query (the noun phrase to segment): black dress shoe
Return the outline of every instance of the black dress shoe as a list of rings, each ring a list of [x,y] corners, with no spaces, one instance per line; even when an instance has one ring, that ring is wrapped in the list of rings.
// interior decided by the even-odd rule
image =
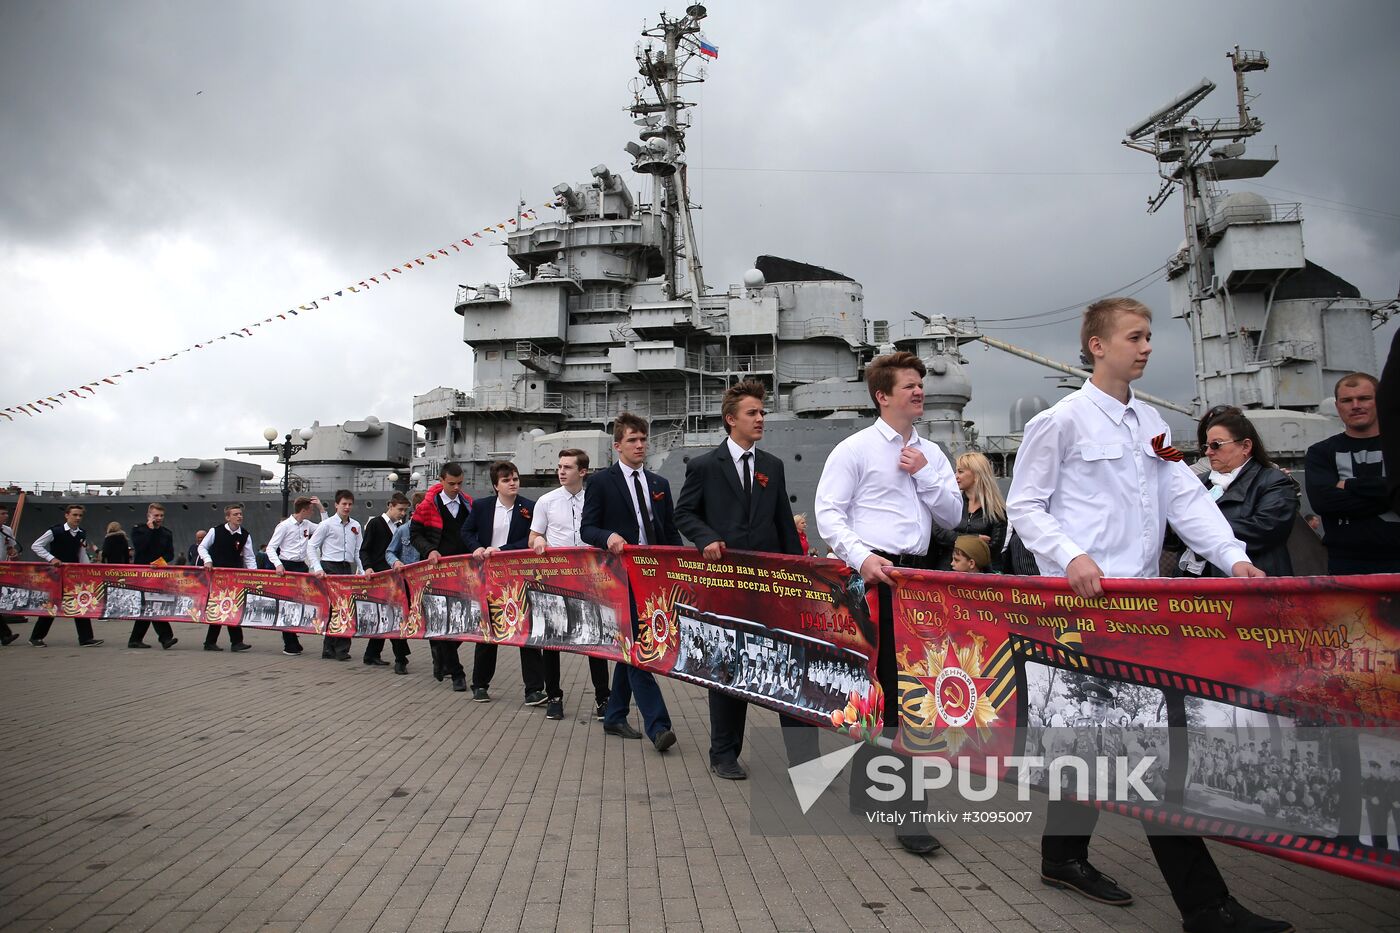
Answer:
[[[465,675],[457,675],[452,677],[452,690],[455,692],[465,692],[467,689]]]
[[[223,648],[216,644],[208,643],[203,644],[203,650],[208,651],[223,651]]]
[[[79,647],[96,647],[102,645],[105,641],[102,639],[93,639],[85,642],[79,642]]]
[[[381,658],[364,658],[363,663],[368,666],[389,666],[389,663]]]
[[[29,641],[30,645],[34,647],[46,647],[46,643],[44,640],[31,638]]]
[[[626,721],[614,725],[605,723],[602,730],[607,734],[617,736],[628,739],[642,739],[642,733],[632,728]]]
[[[178,637],[173,637],[166,640],[162,640],[160,643],[163,650],[168,650],[177,644],[179,640]]]
[[[148,649],[152,647],[144,642],[129,642],[127,647],[130,649]]]
[[[331,652],[323,651],[321,658],[324,659],[335,660],[335,655]]]
[[[1195,911],[1183,920],[1183,929],[1189,933],[1289,933],[1295,929],[1289,922],[1261,917],[1246,909],[1231,897],[1227,897],[1221,904]]]
[[[408,666],[406,661],[400,660],[396,660],[393,665],[394,673],[398,675],[407,675],[408,671]]]
[[[1051,887],[1071,889],[1092,900],[1113,906],[1126,906],[1132,902],[1133,896],[1119,886],[1109,877],[1101,873],[1086,860],[1076,859],[1061,863],[1056,863],[1042,860],[1041,880]]]
[[[735,761],[723,761],[711,764],[711,770],[717,777],[728,780],[737,781],[746,780],[748,775],[745,769]]]
[[[941,842],[929,833],[896,834],[896,840],[904,850],[916,855],[928,855],[939,851],[942,847]]]
[[[15,641],[20,637],[19,633],[11,632],[0,637],[0,645],[7,646]]]
[[[664,730],[657,735],[652,741],[657,752],[664,752],[676,744],[676,737],[673,731],[669,730]]]
[[[230,650],[234,652],[239,652],[252,649],[250,644],[239,642],[241,643],[234,644],[230,646]]]

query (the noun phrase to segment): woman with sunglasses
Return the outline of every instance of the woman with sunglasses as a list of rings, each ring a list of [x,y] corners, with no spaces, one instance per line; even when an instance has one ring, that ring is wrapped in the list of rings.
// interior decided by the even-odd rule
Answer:
[[[1294,575],[1287,545],[1299,508],[1298,487],[1292,479],[1272,464],[1253,424],[1236,408],[1218,414],[1208,413],[1201,423],[1202,451],[1208,459],[1211,470],[1202,480],[1239,540],[1244,543],[1251,562],[1271,576]],[[1181,558],[1181,567],[1189,575],[1219,576],[1218,571],[1188,550]]]

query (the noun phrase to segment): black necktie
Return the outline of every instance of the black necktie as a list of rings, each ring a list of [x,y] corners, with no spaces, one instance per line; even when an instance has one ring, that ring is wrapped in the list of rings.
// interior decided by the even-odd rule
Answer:
[[[752,481],[750,469],[750,461],[753,456],[752,451],[747,451],[742,454],[741,459],[743,463],[743,486],[745,495],[751,497],[752,493]]]
[[[640,514],[643,522],[641,530],[646,540],[640,543],[652,545],[660,543],[656,534],[653,518],[647,506],[647,498],[644,486],[640,480],[640,471],[632,470],[632,480]]]

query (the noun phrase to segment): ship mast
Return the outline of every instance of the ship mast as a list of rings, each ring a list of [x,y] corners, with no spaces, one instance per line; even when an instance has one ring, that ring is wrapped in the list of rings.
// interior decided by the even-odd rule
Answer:
[[[659,25],[644,31],[642,36],[662,42],[660,50],[652,42],[638,45],[636,57],[643,84],[633,86],[634,102],[630,109],[641,129],[641,143],[630,142],[625,149],[634,157],[634,171],[655,176],[660,190],[660,206],[671,241],[665,257],[665,274],[668,300],[688,295],[697,315],[704,283],[691,212],[685,151],[685,133],[690,121],[685,111],[694,104],[679,99],[680,86],[703,82],[704,74],[687,74],[684,69],[698,53],[699,22],[706,16],[706,8],[698,3],[689,6],[681,19],[672,19],[662,12]],[[687,288],[679,286],[678,259],[685,260]]]

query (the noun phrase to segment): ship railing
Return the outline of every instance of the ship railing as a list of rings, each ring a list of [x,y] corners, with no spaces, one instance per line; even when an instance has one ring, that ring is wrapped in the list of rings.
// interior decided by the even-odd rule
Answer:
[[[1280,361],[1317,359],[1318,350],[1316,342],[1295,340],[1284,340],[1247,348],[1247,361],[1255,363]]]
[[[678,428],[669,431],[661,432],[652,436],[649,440],[649,447],[653,452],[667,451],[683,445],[685,437],[684,428]]]
[[[686,368],[707,373],[726,373],[772,372],[774,368],[776,358],[773,354],[710,356],[694,351],[686,353]]]
[[[1297,222],[1301,220],[1301,203],[1282,203],[1235,205],[1221,208],[1210,214],[1209,229],[1212,234],[1219,234],[1231,225]]]
[[[485,298],[479,294],[478,286],[464,286],[458,285],[456,292],[455,306],[461,306],[479,300],[499,301],[498,300],[510,301],[510,289],[508,285],[502,285],[496,286],[500,293],[498,297]],[[514,274],[511,278],[512,285],[516,282]]]
[[[789,321],[780,321],[778,335],[780,339],[810,339],[816,337],[845,337],[852,329],[851,323],[836,317],[820,317]]]
[[[563,393],[544,393],[538,397],[538,401],[529,400],[523,393],[507,390],[488,390],[477,390],[472,395],[462,397],[459,401],[458,410],[467,411],[509,411],[513,410],[535,412],[563,412]]]
[[[778,362],[777,367],[777,372],[780,378],[784,380],[798,382],[814,382],[829,378],[843,375],[836,364],[827,362],[815,363]],[[855,372],[843,374],[854,378]]]

